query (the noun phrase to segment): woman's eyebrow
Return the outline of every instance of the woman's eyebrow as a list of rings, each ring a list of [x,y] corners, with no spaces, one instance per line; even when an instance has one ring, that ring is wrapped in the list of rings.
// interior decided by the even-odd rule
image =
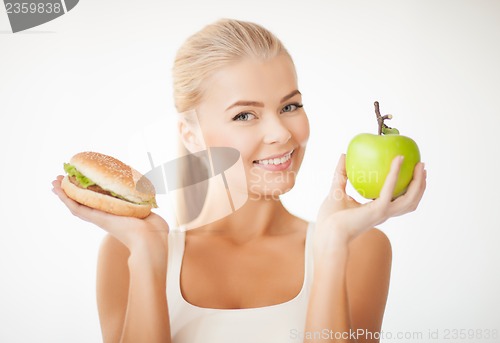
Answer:
[[[232,108],[239,106],[247,106],[264,107],[264,105],[262,102],[250,101],[241,100],[234,103],[227,108],[226,111],[230,110]],[[289,99],[298,94],[301,94],[299,90],[295,90],[285,96],[281,99],[281,103],[282,103]]]
[[[264,107],[264,105],[262,102],[248,101],[240,100],[242,101],[238,101],[229,106],[226,110],[227,111],[230,109],[234,107],[241,106],[251,106],[260,107]]]
[[[298,94],[301,95],[300,91],[296,89],[297,90],[292,91],[292,92],[285,96],[281,99],[281,103],[285,102],[286,101],[294,96]]]

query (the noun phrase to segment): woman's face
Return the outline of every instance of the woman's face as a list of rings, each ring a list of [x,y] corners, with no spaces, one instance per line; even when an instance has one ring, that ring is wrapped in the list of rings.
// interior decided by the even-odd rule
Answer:
[[[302,99],[298,87],[294,65],[288,56],[283,54],[270,60],[246,59],[236,62],[217,71],[208,79],[204,81],[204,92],[203,99],[197,108],[198,118],[205,146],[229,147],[237,149],[240,153],[245,173],[247,190],[251,199],[262,198],[276,198],[292,188],[302,161],[309,134],[308,119],[302,105]]]

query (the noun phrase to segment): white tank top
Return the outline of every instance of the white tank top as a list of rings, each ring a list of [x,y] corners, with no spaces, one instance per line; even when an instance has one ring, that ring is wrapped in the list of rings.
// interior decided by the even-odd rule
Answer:
[[[180,288],[180,274],[185,244],[185,232],[181,230],[172,230],[169,234],[169,249],[167,279],[167,295],[171,327],[172,343],[281,343],[302,342],[306,318],[309,295],[312,281],[313,263],[312,256],[312,233],[314,224],[309,223],[307,230],[305,245],[305,270],[303,284],[299,294],[292,299],[283,303],[264,307],[240,309],[220,309],[204,308],[192,305],[183,298]]]

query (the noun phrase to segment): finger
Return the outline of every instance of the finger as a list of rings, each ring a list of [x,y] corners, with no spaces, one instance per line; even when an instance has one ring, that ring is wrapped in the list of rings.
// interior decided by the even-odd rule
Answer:
[[[393,203],[390,210],[390,216],[397,216],[416,210],[422,198],[426,188],[426,181],[427,173],[425,169],[425,165],[422,163],[418,163],[414,170],[413,178],[405,194],[397,198]]]
[[[90,208],[75,201],[67,196],[67,195],[63,189],[61,183],[64,176],[60,175],[58,176],[57,176],[56,180],[52,181],[53,189],[53,191],[68,208],[74,214],[80,214],[82,206],[90,209]]]
[[[53,180],[51,184],[52,184],[52,192],[53,192],[57,195],[56,189],[61,189],[61,183],[64,176],[60,175],[58,176],[57,176],[55,180]]]
[[[79,203],[68,197],[64,191],[61,186],[61,181],[62,177],[59,177],[51,183],[54,186],[53,191],[70,211],[72,214],[85,221],[94,223],[100,227],[106,229],[107,225],[110,219],[113,215],[109,214],[105,212],[94,209]]]
[[[52,185],[55,186],[56,184],[60,184],[60,183],[64,177],[63,175],[59,175],[52,181]]]
[[[406,194],[408,198],[413,199],[418,199],[418,200],[422,197],[426,187],[426,182],[427,172],[425,169],[425,163],[418,163],[415,167],[412,180],[409,185]]]
[[[345,166],[345,154],[341,154],[341,155],[338,161],[334,174],[330,191],[330,194],[337,194],[338,191],[345,193],[346,183],[347,185],[347,176]]]
[[[394,191],[398,177],[401,165],[403,161],[404,157],[402,156],[396,156],[392,161],[391,165],[390,170],[385,180],[379,197],[381,202],[386,203],[390,203],[392,200]]]
[[[71,213],[85,220],[82,215],[85,210],[86,209],[82,209],[82,207],[89,207],[82,205],[68,197],[60,185],[60,181],[56,180],[57,181],[53,181],[54,188],[53,189],[54,192],[64,204],[69,209]]]

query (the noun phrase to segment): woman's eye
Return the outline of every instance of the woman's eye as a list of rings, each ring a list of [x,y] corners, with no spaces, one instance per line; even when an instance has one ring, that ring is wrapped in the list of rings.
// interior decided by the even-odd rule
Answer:
[[[282,112],[291,112],[297,110],[299,108],[303,107],[303,105],[295,103],[296,104],[289,104],[284,107],[283,106]]]
[[[240,113],[233,117],[233,121],[247,121],[251,120],[255,118],[255,115],[254,115],[250,113],[244,112],[245,113]]]

